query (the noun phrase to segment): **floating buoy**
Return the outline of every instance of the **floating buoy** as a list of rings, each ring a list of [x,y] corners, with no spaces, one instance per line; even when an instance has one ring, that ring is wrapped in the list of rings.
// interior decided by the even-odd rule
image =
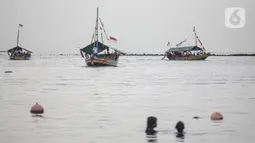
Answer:
[[[195,116],[194,115],[193,119],[199,119],[201,117]]]
[[[5,71],[5,73],[12,73],[12,71]]]
[[[219,112],[213,112],[211,116],[211,120],[223,120],[223,117],[221,113]]]
[[[40,105],[37,103],[33,106],[32,107],[30,111],[32,114],[43,114],[44,112],[44,108]]]

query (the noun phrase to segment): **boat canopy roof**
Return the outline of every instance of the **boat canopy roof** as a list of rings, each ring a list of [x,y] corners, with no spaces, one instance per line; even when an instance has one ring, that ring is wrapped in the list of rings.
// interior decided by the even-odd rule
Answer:
[[[32,51],[30,51],[24,48],[17,46],[13,48],[8,50],[7,52],[11,53],[16,51],[20,51],[24,50],[28,52],[28,53],[32,53]]]
[[[96,42],[91,43],[90,45],[88,45],[85,47],[81,49],[80,50],[87,54],[92,54],[93,52],[93,48],[96,47]],[[109,48],[109,47],[105,45],[98,41],[98,53],[99,53],[108,48]]]
[[[103,51],[108,48],[121,53],[121,54],[125,54],[125,53],[120,51],[120,50],[113,48],[103,44],[104,43],[102,43],[98,41],[98,53],[99,53]],[[81,49],[80,50],[85,53],[88,54],[93,54],[93,49],[96,45],[96,41],[94,42],[89,45],[88,45],[85,47]]]
[[[177,47],[171,48],[165,52],[179,52],[192,51],[197,50],[201,50],[203,49],[197,46],[187,46],[183,47]]]

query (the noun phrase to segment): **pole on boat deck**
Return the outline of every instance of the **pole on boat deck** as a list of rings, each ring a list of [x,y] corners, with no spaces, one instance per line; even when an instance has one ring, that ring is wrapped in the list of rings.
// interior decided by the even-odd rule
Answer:
[[[165,54],[163,58],[160,60],[162,60],[167,56],[167,52],[165,52]],[[171,48],[170,41],[169,43],[168,41],[167,46],[169,46],[169,48]]]
[[[18,27],[17,40],[17,48],[19,44],[19,34],[20,36],[19,28],[24,26],[21,24],[19,24]]]
[[[195,30],[195,26],[194,25],[193,31],[195,35],[195,44],[197,47],[197,38]]]
[[[96,26],[96,46],[98,52],[98,21],[99,17],[98,19],[99,12],[99,8],[97,6],[97,13]]]
[[[19,27],[18,27],[17,40],[17,48],[19,44]]]

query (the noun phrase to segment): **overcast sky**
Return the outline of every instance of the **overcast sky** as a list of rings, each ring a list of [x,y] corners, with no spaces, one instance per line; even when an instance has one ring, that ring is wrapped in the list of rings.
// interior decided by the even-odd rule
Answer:
[[[17,28],[19,23],[25,25],[21,30],[21,46],[31,50],[35,53],[79,53],[77,46],[83,47],[89,44],[94,30],[96,15],[96,7],[99,7],[99,14],[103,21],[108,34],[118,39],[118,44],[110,44],[114,47],[128,53],[136,52],[139,53],[143,52],[150,53],[161,53],[167,50],[166,43],[170,41],[172,47],[192,33],[193,26],[196,26],[196,32],[209,52],[227,52],[231,53],[244,52],[255,52],[254,41],[253,35],[255,31],[254,27],[255,23],[254,12],[255,2],[252,0],[0,0],[0,50],[5,50],[14,47],[16,43]],[[229,29],[225,27],[225,9],[228,7],[241,7],[245,8],[246,14],[246,24],[244,28],[240,29]],[[183,45],[191,45],[194,40],[190,40]]]

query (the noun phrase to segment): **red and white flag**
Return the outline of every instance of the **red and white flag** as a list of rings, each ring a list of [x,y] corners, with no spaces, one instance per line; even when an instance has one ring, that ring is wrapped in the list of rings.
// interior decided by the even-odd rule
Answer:
[[[111,36],[110,36],[109,40],[114,41],[116,43],[117,43],[117,39]]]

